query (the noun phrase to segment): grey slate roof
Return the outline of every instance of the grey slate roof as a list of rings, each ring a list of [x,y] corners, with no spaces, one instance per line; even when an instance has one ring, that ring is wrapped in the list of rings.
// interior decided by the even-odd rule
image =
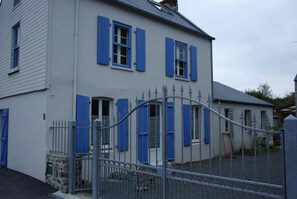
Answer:
[[[153,5],[152,0],[107,0],[108,3],[112,2],[121,6],[124,6],[132,9],[143,14],[145,14],[150,16],[181,28],[185,28],[190,31],[197,33],[201,36],[205,37],[209,39],[215,39],[209,35],[177,11],[172,9],[157,2],[154,3],[156,3],[164,9],[170,13],[168,13],[161,10],[160,10]]]
[[[218,82],[213,81],[213,98],[216,100],[226,101],[236,103],[249,104],[267,106],[273,106],[273,105],[267,102],[254,97],[237,90],[233,88],[227,86]]]

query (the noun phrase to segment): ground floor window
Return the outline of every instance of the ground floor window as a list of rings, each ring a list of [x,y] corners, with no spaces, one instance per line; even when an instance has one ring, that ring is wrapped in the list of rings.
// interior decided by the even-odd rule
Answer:
[[[225,108],[224,111],[224,116],[229,119],[232,120],[233,120],[233,112],[231,108]],[[225,121],[225,131],[228,132],[232,130],[231,127],[232,129],[232,125],[229,121]]]
[[[102,121],[102,125],[105,126],[110,126],[111,120],[112,107],[111,105],[112,100],[107,98],[92,98],[92,122],[96,119],[98,119]],[[102,142],[102,146],[109,147],[110,147],[110,131],[109,129],[105,129],[102,133],[102,139],[101,137]],[[92,144],[93,142],[93,138],[91,142]]]
[[[191,130],[192,140],[193,142],[198,141],[199,141],[200,137],[199,139],[199,134],[200,118],[200,110],[198,106],[193,106],[191,110],[192,111],[191,116]]]
[[[148,122],[149,126],[148,127],[148,135],[149,141],[148,146],[149,144],[149,148],[160,148],[160,106],[161,108],[160,104],[155,103],[149,105]]]
[[[267,124],[266,126],[267,116],[266,111],[261,111],[261,127],[262,129],[266,129],[266,128]]]

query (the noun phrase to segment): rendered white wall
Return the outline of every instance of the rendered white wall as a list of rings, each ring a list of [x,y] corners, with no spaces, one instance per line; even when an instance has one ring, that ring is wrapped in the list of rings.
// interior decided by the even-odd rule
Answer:
[[[79,16],[78,49],[78,82],[77,93],[91,97],[107,97],[113,99],[114,105],[114,117],[116,117],[116,101],[120,98],[128,98],[134,105],[135,97],[140,97],[142,92],[147,92],[149,88],[153,91],[157,86],[160,97],[162,85],[168,85],[170,94],[173,85],[175,85],[178,92],[182,84],[186,91],[191,85],[193,97],[197,97],[199,89],[202,91],[202,102],[207,103],[208,94],[211,98],[212,79],[211,58],[211,40],[202,39],[198,36],[172,26],[166,25],[156,20],[132,12],[132,11],[117,7],[101,1],[89,0],[80,1]],[[75,6],[74,1],[62,1],[54,0],[52,4],[53,8],[52,27],[51,32],[52,36],[51,59],[51,71],[50,80],[51,84],[48,99],[48,111],[50,119],[64,118],[69,119],[72,117],[72,93],[74,53],[74,17]],[[111,61],[109,66],[97,65],[97,19],[98,15],[110,18],[110,22],[117,21],[132,26],[132,62],[134,63],[136,59],[135,44],[135,35],[133,32],[138,26],[146,31],[146,72],[137,72],[133,64],[132,71],[119,70],[114,68]],[[181,42],[196,46],[198,50],[198,81],[196,82],[178,80],[174,78],[165,77],[165,38],[169,37]],[[176,125],[177,132],[176,146],[180,148],[180,125]],[[112,55],[112,45],[110,42],[110,55]],[[132,125],[136,128],[135,119]],[[179,160],[181,155],[176,155]],[[183,95],[188,96],[187,92]],[[135,135],[133,138],[135,144]],[[112,27],[110,32],[112,35]]]
[[[46,155],[45,144],[46,140],[45,135],[46,123],[43,119],[43,114],[46,113],[46,92],[33,92],[35,93],[26,94],[0,100],[0,109],[8,108],[9,110],[8,146],[8,168],[24,173],[45,182],[45,171]]]
[[[253,120],[254,113],[255,114],[257,122],[256,124],[256,128],[261,128],[261,111],[265,111],[267,115],[270,125],[273,125],[273,109],[272,107],[241,104],[221,102],[221,114],[224,115],[224,110],[225,108],[229,108],[233,110],[233,120],[241,124],[241,120],[240,120],[242,111],[244,114],[244,110],[251,110],[251,115]],[[214,156],[220,155],[219,154],[219,139],[221,139],[221,136],[219,134],[219,122],[218,117],[213,115],[213,125],[212,134],[213,148]],[[242,132],[241,127],[239,127],[235,125],[233,125],[233,133],[234,147],[235,151],[240,150],[242,145]],[[253,138],[252,133],[250,133],[246,130],[244,130],[244,144],[246,148],[251,148],[253,142]],[[230,151],[230,146],[229,137],[225,135],[226,152],[229,153]],[[222,132],[226,131],[225,130],[225,123],[223,119],[221,123]],[[215,104],[214,102],[213,107],[216,111],[218,107],[217,103],[216,102]],[[223,156],[224,154],[223,141],[222,146],[221,150]],[[257,135],[259,136],[262,134],[260,133]]]

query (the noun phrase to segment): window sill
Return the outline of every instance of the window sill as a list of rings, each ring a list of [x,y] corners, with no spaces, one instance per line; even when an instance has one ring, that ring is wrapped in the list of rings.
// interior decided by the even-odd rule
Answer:
[[[192,140],[192,145],[196,145],[201,144],[201,141],[199,140]]]
[[[174,77],[176,81],[177,80],[182,81],[189,82],[189,79],[184,78],[180,77]]]
[[[9,72],[8,73],[9,76],[13,74],[18,73],[20,69],[19,67],[14,67],[16,68],[11,68]]]
[[[134,71],[130,68],[128,68],[121,66],[111,66],[112,69],[121,70],[131,72],[132,72]]]

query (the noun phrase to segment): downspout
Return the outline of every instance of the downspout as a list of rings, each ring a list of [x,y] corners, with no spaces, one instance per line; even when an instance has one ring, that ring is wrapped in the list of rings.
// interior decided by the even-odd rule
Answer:
[[[77,86],[77,79],[78,73],[77,75],[78,63],[78,40],[79,22],[79,0],[76,0],[75,3],[75,19],[74,36],[74,48],[73,65],[73,98],[72,103],[73,101],[72,108],[72,119],[75,120],[76,118],[76,104]]]

